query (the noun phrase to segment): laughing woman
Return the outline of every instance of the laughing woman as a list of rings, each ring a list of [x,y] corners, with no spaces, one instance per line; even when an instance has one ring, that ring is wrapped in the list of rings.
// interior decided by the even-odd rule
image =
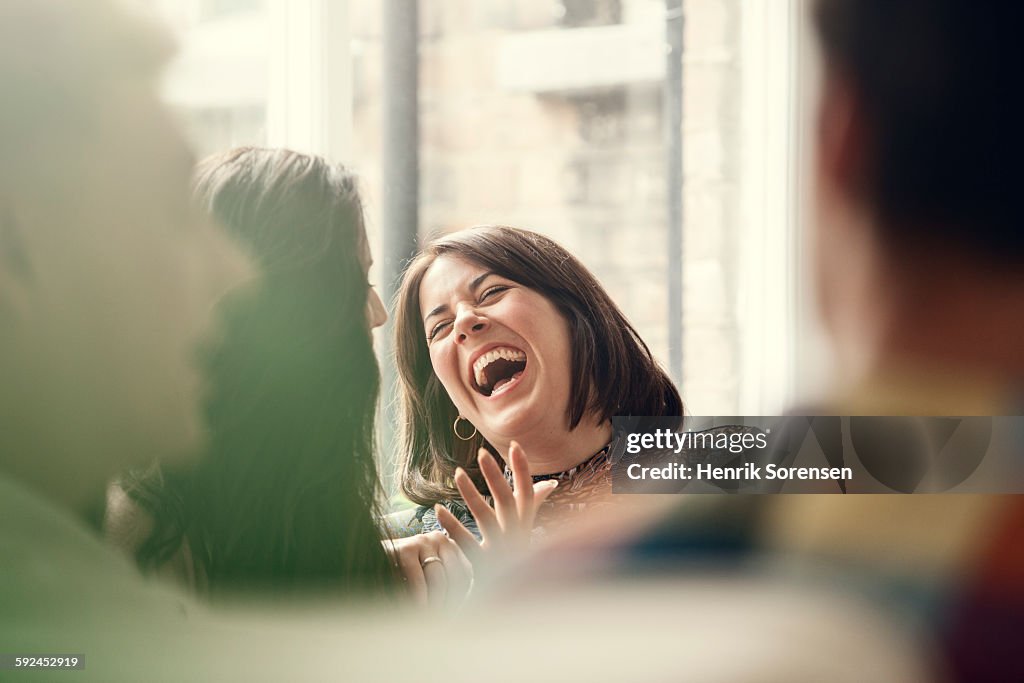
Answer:
[[[609,452],[613,434],[611,418],[616,415],[658,416],[683,414],[680,395],[639,336],[592,274],[561,246],[540,234],[508,227],[483,227],[455,233],[430,243],[407,269],[398,299],[396,329],[397,362],[404,393],[406,459],[402,471],[403,492],[421,507],[425,530],[446,529],[465,547],[474,533],[487,548],[547,525],[605,499],[611,490]]]

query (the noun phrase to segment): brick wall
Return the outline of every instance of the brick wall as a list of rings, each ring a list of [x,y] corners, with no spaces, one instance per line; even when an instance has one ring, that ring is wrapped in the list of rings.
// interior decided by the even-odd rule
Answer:
[[[563,243],[594,271],[663,363],[668,357],[665,151],[662,144],[661,82],[642,76],[635,81],[562,89],[510,87],[502,80],[502,61],[509,39],[532,32],[560,30],[566,37],[609,21],[654,27],[652,42],[645,49],[660,50],[662,1],[620,0],[582,18],[585,29],[566,27],[582,8],[549,0],[498,2],[471,0],[422,0],[421,5],[421,231],[422,235],[485,223],[502,223],[537,229]],[[741,0],[685,0],[684,5],[684,378],[681,390],[690,411],[699,414],[729,414],[737,410],[738,350],[735,310],[740,198],[740,52]],[[355,165],[365,178],[371,229],[377,225],[380,205],[380,10],[377,2],[354,2],[353,9],[355,88]]]

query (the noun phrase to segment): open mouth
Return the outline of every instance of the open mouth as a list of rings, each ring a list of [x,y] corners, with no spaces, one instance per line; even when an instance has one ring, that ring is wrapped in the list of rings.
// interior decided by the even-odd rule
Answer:
[[[473,364],[473,388],[480,393],[489,397],[500,393],[512,386],[522,375],[527,363],[527,357],[523,351],[509,347],[498,347],[488,351],[480,356]]]

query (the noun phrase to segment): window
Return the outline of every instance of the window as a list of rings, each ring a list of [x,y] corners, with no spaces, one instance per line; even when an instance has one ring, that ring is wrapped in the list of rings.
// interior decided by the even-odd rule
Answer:
[[[672,324],[681,326],[683,345],[681,393],[694,414],[771,414],[802,398],[819,377],[821,344],[816,341],[801,229],[805,217],[809,87],[813,81],[803,0],[683,0],[682,113],[682,319],[674,322],[669,314],[668,188],[664,90],[666,3],[662,0],[557,1],[553,0],[421,0],[417,19],[418,90],[408,105],[418,116],[408,162],[417,174],[416,213],[420,235],[486,223],[513,224],[546,233],[566,245],[596,273],[664,365],[668,365]],[[383,177],[385,146],[385,92],[401,72],[385,73],[386,3],[372,0],[151,0],[181,35],[182,52],[168,79],[168,97],[180,112],[200,154],[239,144],[283,145],[326,155],[356,169],[363,177],[371,236],[378,251],[392,181]]]

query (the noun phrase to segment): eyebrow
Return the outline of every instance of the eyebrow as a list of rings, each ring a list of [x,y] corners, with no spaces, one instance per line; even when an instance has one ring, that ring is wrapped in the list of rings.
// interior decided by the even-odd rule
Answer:
[[[486,271],[469,282],[469,291],[474,292],[487,277],[494,275],[496,275],[496,273],[492,271]],[[447,312],[449,308],[447,304],[441,304],[430,311],[424,318],[424,323],[434,316]]]

